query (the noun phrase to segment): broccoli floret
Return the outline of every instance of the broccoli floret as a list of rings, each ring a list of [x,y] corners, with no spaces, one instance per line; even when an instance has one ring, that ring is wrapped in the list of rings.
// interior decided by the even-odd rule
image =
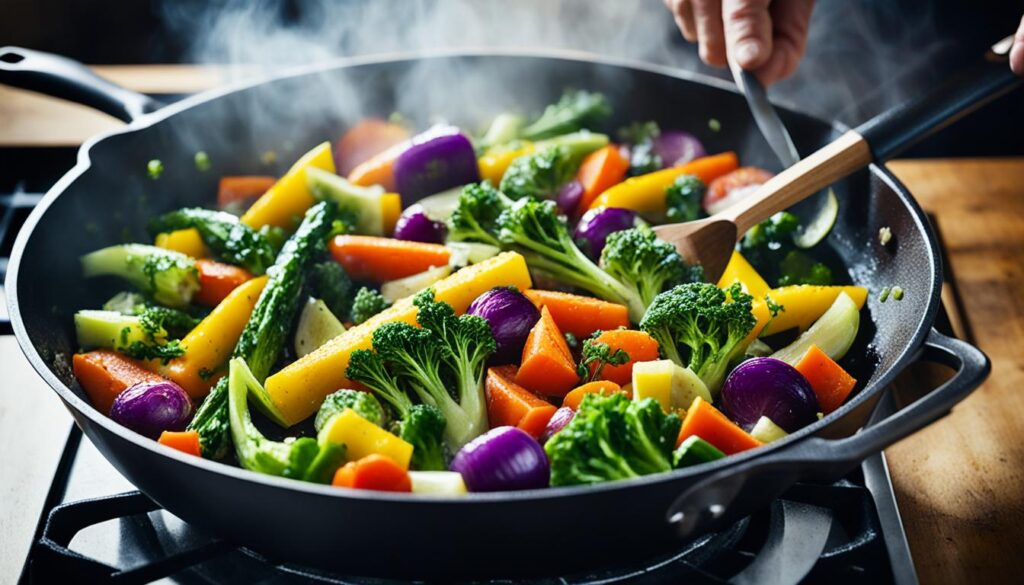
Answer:
[[[376,290],[366,287],[361,287],[357,292],[352,302],[351,309],[351,320],[356,324],[360,324],[389,307],[390,303]]]
[[[254,274],[261,275],[274,262],[276,254],[274,248],[261,234],[239,220],[239,218],[229,213],[198,208],[185,208],[165,214],[150,221],[148,228],[151,235],[192,228],[198,231],[203,241],[213,252],[216,257],[226,262],[242,266]]]
[[[511,205],[512,201],[497,189],[488,180],[477,184],[466,185],[460,196],[457,207],[453,211],[448,222],[448,240],[478,242],[500,247],[501,243],[497,238],[497,220],[501,213]]]
[[[601,121],[611,115],[611,107],[603,94],[583,91],[566,91],[557,102],[548,106],[537,120],[523,128],[519,133],[520,138],[528,140],[538,140],[576,131]]]
[[[370,390],[379,398],[385,401],[400,418],[404,417],[414,404],[407,394],[399,388],[394,377],[386,369],[384,363],[379,355],[369,350],[362,349],[352,352],[345,374],[348,379],[360,382]]]
[[[654,473],[669,471],[673,468],[673,448],[682,422],[676,414],[666,414],[655,399],[649,398],[639,401],[630,400],[622,393],[612,393],[608,395],[592,394],[585,396],[571,422],[547,442],[545,447],[551,466],[551,486],[559,486],[596,483],[606,481],[632,478]]]
[[[663,162],[661,158],[654,149],[654,141],[660,134],[660,129],[656,122],[650,121],[646,122],[635,122],[619,130],[618,134],[621,141],[630,144],[630,158],[627,176],[635,176],[650,173],[661,169]]]
[[[144,306],[137,312],[142,328],[149,333],[153,333],[164,330],[172,337],[183,337],[199,324],[200,320],[182,311],[158,306]]]
[[[598,380],[603,369],[607,365],[623,365],[629,361],[630,357],[624,349],[620,348],[613,351],[608,343],[595,341],[602,334],[602,330],[597,330],[587,339],[583,343],[580,360],[576,370],[580,378],[580,384],[584,384],[594,380]]]
[[[651,228],[643,226],[611,233],[608,237],[600,259],[600,267],[630,290],[631,296],[641,306],[640,315],[652,303],[655,296],[667,288],[681,283],[701,280],[702,271],[690,267],[686,265],[674,245],[659,239]],[[638,316],[634,314],[632,319],[637,320]]]
[[[833,275],[831,269],[821,262],[816,262],[804,253],[792,249],[779,264],[779,275],[777,281],[778,286],[785,286],[802,284],[815,285],[831,285],[833,281]]]
[[[561,187],[572,179],[578,166],[578,161],[572,157],[568,148],[563,146],[548,148],[516,158],[509,166],[502,178],[499,187],[500,191],[513,200],[529,197],[537,199],[546,199],[553,198]]]
[[[329,423],[331,419],[340,414],[347,409],[351,409],[364,419],[382,428],[386,423],[385,413],[381,405],[372,394],[349,389],[341,389],[327,396],[322,403],[314,420],[314,427],[318,432]]]
[[[243,358],[233,358],[229,364],[228,399],[227,407],[231,434],[238,460],[242,467],[262,473],[320,483],[328,483],[336,470],[342,462],[345,450],[343,445],[329,444],[321,445],[314,439],[306,437],[284,442],[273,441],[266,438],[252,422],[247,402],[249,392],[264,392]]]
[[[809,284],[830,285],[833,281],[831,270],[824,264],[814,261],[796,248],[792,238],[800,229],[800,219],[790,212],[781,212],[748,230],[741,241],[739,249],[742,254],[768,280],[778,286],[784,286],[798,284]]]
[[[194,259],[178,252],[141,244],[125,244],[104,248],[88,254],[81,258],[84,276],[89,277],[107,275],[114,275],[123,278],[159,303],[168,306],[178,308],[187,306],[200,287],[198,275]]]
[[[724,379],[730,360],[745,350],[744,340],[753,328],[756,320],[752,313],[752,296],[742,292],[739,282],[723,290],[710,283],[689,283],[677,286],[656,296],[640,323],[640,328],[657,340],[664,355],[683,367],[688,367],[697,374],[709,389],[717,391]]]
[[[352,282],[342,266],[335,261],[327,260],[313,265],[307,275],[307,282],[310,296],[321,299],[335,316],[344,319],[350,312],[353,302],[353,287]]]
[[[703,215],[702,200],[706,190],[706,185],[696,175],[680,175],[671,186],[666,189],[666,220],[676,223],[696,220]]]

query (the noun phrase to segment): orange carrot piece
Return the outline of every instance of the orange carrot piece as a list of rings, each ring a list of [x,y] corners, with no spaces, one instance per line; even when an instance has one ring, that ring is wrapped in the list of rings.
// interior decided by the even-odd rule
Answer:
[[[396,191],[396,186],[393,168],[395,161],[411,144],[411,140],[405,140],[388,148],[356,166],[348,175],[348,180],[354,184],[364,186],[381,185],[388,191]]]
[[[253,275],[244,269],[236,266],[206,259],[198,259],[195,264],[199,275],[200,289],[194,297],[197,303],[211,307],[216,306],[237,287],[251,279]]]
[[[420,273],[432,267],[447,265],[451,253],[447,247],[437,244],[408,241],[384,237],[345,235],[338,235],[329,243],[330,250],[335,260],[340,263],[353,278],[378,282],[384,282]]]
[[[683,170],[685,174],[689,174],[696,175],[703,182],[707,184],[719,177],[731,172],[739,167],[738,155],[732,151],[727,151],[722,153],[707,156],[695,159],[677,168]]]
[[[610,330],[629,326],[628,310],[626,306],[588,297],[555,291],[530,289],[522,292],[539,308],[547,306],[555,322],[562,331],[570,333],[580,339],[588,337],[598,330]]]
[[[139,382],[160,382],[166,379],[146,369],[141,362],[109,350],[97,350],[86,353],[73,355],[73,373],[89,397],[94,407],[105,415],[109,414],[112,405],[116,397],[125,389]]]
[[[811,346],[795,367],[809,382],[816,396],[823,413],[827,414],[839,408],[845,401],[856,385],[856,380],[828,355],[815,345]]]
[[[491,427],[504,426],[516,426],[536,438],[543,432],[548,422],[556,410],[555,406],[515,383],[517,368],[513,365],[488,368],[485,385],[488,417]]]
[[[607,343],[612,353],[622,348],[629,356],[629,361],[620,365],[605,365],[600,374],[600,379],[607,380],[623,385],[631,383],[633,365],[638,362],[652,361],[659,359],[659,344],[655,339],[643,331],[624,329],[603,331],[594,342]],[[595,370],[598,364],[591,364],[591,371]]]
[[[541,317],[529,333],[524,349],[520,367],[516,375],[515,382],[533,392],[547,396],[563,396],[578,384],[579,380],[574,361],[565,338],[553,319],[547,306],[541,308]]]
[[[576,176],[577,180],[582,184],[584,191],[577,207],[577,213],[581,214],[587,210],[595,198],[610,187],[622,181],[629,167],[629,162],[621,153],[618,145],[610,144],[589,154],[582,162]]]
[[[177,432],[175,431],[163,431],[157,442],[188,454],[197,456],[201,456],[201,450],[198,432],[193,430]]]
[[[354,168],[391,147],[410,139],[409,131],[403,126],[391,123],[379,118],[368,118],[359,122],[348,130],[337,142],[334,150],[337,173],[343,176],[349,174]]]
[[[632,399],[632,393],[629,389],[623,390],[621,386],[617,383],[605,380],[598,380],[581,385],[569,392],[563,399],[562,406],[577,410],[584,397],[589,394],[599,393],[606,395],[616,392],[625,392],[630,399]]]
[[[686,438],[695,435],[706,441],[728,455],[740,452],[752,448],[760,446],[762,443],[755,439],[707,402],[698,396],[687,411],[679,433],[676,445],[680,445]]]
[[[251,203],[262,195],[276,182],[276,178],[269,176],[225,176],[220,179],[217,197],[218,208],[224,209],[230,205],[237,203],[242,204]]]
[[[388,457],[378,454],[370,454],[356,461],[347,463],[336,471],[332,482],[332,486],[380,491],[401,492],[412,492],[411,479],[408,472]]]

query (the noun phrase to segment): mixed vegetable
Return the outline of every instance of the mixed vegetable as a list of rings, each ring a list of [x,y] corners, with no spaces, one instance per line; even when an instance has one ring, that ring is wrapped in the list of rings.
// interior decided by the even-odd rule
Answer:
[[[500,114],[478,137],[447,123],[415,133],[400,122],[368,118],[353,127],[335,144],[317,145],[280,177],[226,176],[209,208],[182,208],[154,218],[146,226],[154,242],[109,246],[81,257],[83,275],[122,285],[100,309],[82,309],[73,318],[81,352],[73,357],[75,376],[96,407],[122,425],[179,451],[213,459],[232,458],[251,471],[348,488],[441,494],[542,488],[626,479],[706,463],[783,438],[842,406],[858,383],[840,364],[857,335],[866,288],[835,285],[836,272],[816,259],[798,217],[783,211],[745,234],[719,282],[711,282],[650,228],[655,224],[698,219],[736,202],[772,176],[766,170],[740,166],[735,152],[709,154],[695,134],[638,121],[613,136],[601,132],[612,109],[602,94],[571,90],[532,120],[514,113]],[[217,162],[202,152],[196,169],[214,169]]]

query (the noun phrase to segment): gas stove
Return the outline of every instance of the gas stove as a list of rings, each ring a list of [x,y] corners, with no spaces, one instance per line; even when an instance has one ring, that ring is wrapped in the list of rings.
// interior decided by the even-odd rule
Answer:
[[[582,574],[556,575],[531,581],[538,584],[631,583],[863,583],[917,583],[916,576],[883,455],[867,460],[857,471],[833,485],[799,484],[766,509],[722,531],[680,544],[674,553],[625,566],[603,567]],[[106,461],[76,427],[71,429],[52,483],[21,578],[22,583],[54,583],[74,580],[92,583],[251,583],[345,583],[384,584],[393,582],[353,575],[330,574],[288,563],[286,559],[268,559],[255,552],[238,547],[188,525],[138,491]],[[44,191],[75,162],[75,149],[64,148],[4,149],[0,155],[0,279],[16,232]],[[880,403],[878,417],[893,406],[888,396]],[[5,303],[0,311],[0,322],[6,321]],[[491,583],[512,583],[497,576]]]

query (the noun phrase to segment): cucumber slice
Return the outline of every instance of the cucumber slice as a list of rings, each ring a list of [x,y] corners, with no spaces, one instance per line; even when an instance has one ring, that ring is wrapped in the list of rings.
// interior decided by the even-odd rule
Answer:
[[[384,298],[393,304],[397,300],[410,296],[422,290],[431,286],[451,274],[452,270],[451,266],[446,265],[431,268],[423,272],[399,279],[384,283],[381,287],[381,293]]]
[[[423,211],[431,220],[445,222],[449,219],[453,212],[458,206],[459,199],[465,186],[459,186],[422,198],[417,202],[423,209]]]
[[[824,240],[833,227],[838,217],[839,207],[838,199],[830,187],[826,194],[817,196],[821,201],[815,215],[806,222],[801,221],[801,227],[793,236],[793,240],[796,246],[803,249],[811,248]]]
[[[700,464],[726,457],[723,452],[698,436],[694,435],[687,438],[674,452],[674,466],[677,468]]]
[[[538,141],[534,143],[534,152],[538,152],[546,148],[563,146],[567,148],[573,159],[581,160],[584,156],[605,146],[611,142],[606,134],[595,133],[588,130],[581,130],[576,132],[569,133]]]
[[[166,332],[162,329],[154,333],[152,340],[142,326],[139,317],[124,315],[116,311],[96,310],[80,310],[74,316],[77,342],[81,349],[104,348],[122,350],[129,347],[136,342],[149,343],[166,339]]]
[[[333,173],[314,167],[310,167],[305,170],[308,189],[319,200],[335,201],[340,209],[352,212],[358,217],[354,232],[360,234],[378,236],[384,235],[384,228],[382,198],[385,192],[384,188],[378,185],[368,187],[356,185]]]
[[[788,433],[765,416],[760,417],[750,433],[752,437],[763,443],[769,443],[786,437]]]
[[[451,252],[449,264],[454,267],[462,267],[481,262],[495,256],[501,252],[500,248],[488,244],[472,242],[450,242],[446,244]]]
[[[444,495],[461,495],[467,493],[467,489],[460,473],[451,471],[410,471],[409,475],[411,480],[413,493]]]
[[[345,331],[344,325],[339,321],[322,300],[310,297],[307,301],[300,315],[294,340],[294,348],[297,356],[301,358],[314,351],[322,345]]]
[[[859,329],[860,312],[856,304],[847,293],[841,292],[827,311],[808,329],[789,345],[770,356],[781,360],[795,367],[813,343],[834,360],[840,360],[851,347]]]

